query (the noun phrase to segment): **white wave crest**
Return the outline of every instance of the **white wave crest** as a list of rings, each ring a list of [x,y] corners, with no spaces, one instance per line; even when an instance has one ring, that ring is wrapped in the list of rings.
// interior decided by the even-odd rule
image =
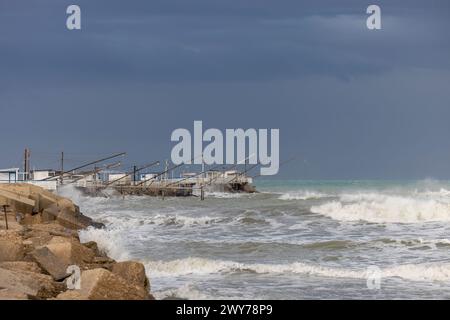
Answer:
[[[437,197],[446,198],[450,197],[450,190],[449,190],[442,188],[438,191],[420,191],[416,190],[415,192],[416,194],[431,197]]]
[[[332,201],[324,204],[310,207],[312,212],[324,215],[332,218],[336,220],[347,221],[357,221],[361,220],[378,223],[411,223],[441,221],[450,221],[450,204],[444,201],[433,199],[429,199],[415,198],[403,196],[395,196],[372,193],[367,194],[358,194],[342,195],[339,201]]]
[[[123,236],[121,228],[107,229],[98,229],[90,227],[80,231],[79,234],[81,242],[85,242],[94,241],[96,242],[100,250],[104,252],[109,256],[114,259],[120,261],[129,260],[129,254],[123,245]]]
[[[199,258],[191,258],[180,259],[169,261],[151,261],[145,264],[148,273],[153,277],[178,276],[193,274],[199,275],[200,274],[227,273],[238,272],[271,273],[303,273],[338,277],[361,278],[361,273],[357,271],[333,269],[317,266],[308,265],[298,262],[290,264],[247,264],[230,261],[214,260]]]
[[[191,275],[191,274],[200,275],[219,273],[248,272],[252,272],[260,274],[283,274],[288,273],[337,278],[343,278],[366,279],[368,275],[367,270],[354,270],[350,269],[326,267],[298,262],[287,264],[248,264],[229,261],[213,260],[201,258],[190,258],[167,261],[150,261],[145,264],[147,272],[150,277],[169,277]],[[381,270],[381,278],[397,277],[413,281],[450,281],[450,264],[443,264],[435,263],[433,264],[410,264],[388,267]]]
[[[290,192],[284,193],[277,199],[282,200],[309,200],[318,199],[326,197],[329,197],[329,195],[323,193],[312,191],[303,191],[301,192],[298,191],[294,192]]]
[[[205,196],[207,197],[220,198],[228,199],[226,198],[241,198],[245,196],[248,196],[248,194],[240,193],[219,192],[205,192]]]
[[[195,289],[191,283],[188,283],[178,288],[152,292],[156,299],[161,300],[167,298],[178,298],[192,300],[205,300],[212,299],[211,296],[206,295]]]
[[[401,265],[387,268],[382,270],[382,277],[398,277],[409,280],[414,281],[422,281],[426,282],[433,281],[450,281],[450,264],[439,264],[435,263],[433,264],[427,264],[415,265],[413,264]]]
[[[220,221],[222,219],[215,217],[205,216],[193,217],[181,215],[161,215],[159,214],[148,218],[143,222],[147,223],[151,223],[159,225],[174,225],[186,227],[202,225],[209,225]]]

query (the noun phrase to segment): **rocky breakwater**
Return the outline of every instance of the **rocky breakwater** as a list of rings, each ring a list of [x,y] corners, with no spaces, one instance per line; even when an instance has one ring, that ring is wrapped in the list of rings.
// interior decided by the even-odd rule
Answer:
[[[56,195],[39,187],[27,184],[12,184],[10,185],[0,185],[0,299],[64,299],[97,300],[111,299],[144,300],[154,299],[150,293],[150,284],[142,264],[134,261],[116,262],[99,249],[95,242],[81,243],[78,234],[78,230],[92,226],[97,228],[102,226],[80,212],[79,207],[68,199]]]

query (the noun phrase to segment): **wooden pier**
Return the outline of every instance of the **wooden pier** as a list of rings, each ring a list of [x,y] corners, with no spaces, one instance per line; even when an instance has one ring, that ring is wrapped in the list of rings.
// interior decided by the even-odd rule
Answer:
[[[141,167],[132,166],[132,170],[127,172],[116,170],[111,170],[122,166],[122,161],[111,163],[109,162],[127,154],[123,152],[118,153],[82,164],[67,170],[64,165],[65,155],[61,152],[61,165],[60,170],[30,170],[30,152],[26,148],[24,159],[24,170],[20,173],[18,168],[0,171],[5,177],[8,173],[8,181],[2,183],[28,183],[52,191],[71,186],[80,191],[85,195],[107,197],[111,195],[127,195],[173,197],[182,197],[199,196],[203,201],[206,191],[217,192],[240,193],[238,192],[250,193],[257,192],[247,172],[259,165],[254,165],[241,172],[236,170],[237,164],[225,170],[223,165],[218,165],[206,171],[203,164],[201,172],[183,172],[175,179],[175,172],[180,171],[186,164],[180,164],[169,167],[169,161],[165,160],[165,166],[163,170],[155,173],[148,173],[149,168],[160,165],[160,161],[155,161]],[[139,175],[140,172],[147,172]]]

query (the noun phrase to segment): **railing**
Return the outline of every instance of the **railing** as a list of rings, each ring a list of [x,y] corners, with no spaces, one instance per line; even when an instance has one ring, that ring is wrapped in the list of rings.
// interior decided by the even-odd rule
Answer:
[[[25,183],[30,184],[41,187],[48,190],[53,191],[57,189],[57,181],[42,181],[28,180],[24,181],[18,180],[0,180],[0,184],[14,184]]]

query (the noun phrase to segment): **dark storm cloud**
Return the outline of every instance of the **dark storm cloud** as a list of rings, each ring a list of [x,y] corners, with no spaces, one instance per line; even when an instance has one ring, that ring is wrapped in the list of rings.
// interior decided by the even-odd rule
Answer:
[[[82,8],[82,32],[70,32],[65,29],[65,8],[73,1],[17,1],[1,0],[0,5],[0,110],[3,116],[20,120],[22,130],[17,130],[17,123],[9,120],[0,130],[3,137],[14,136],[4,142],[16,155],[26,145],[51,152],[62,149],[92,152],[126,149],[138,161],[144,162],[150,152],[153,158],[167,157],[170,147],[169,136],[174,127],[190,127],[194,119],[203,119],[207,126],[229,127],[280,127],[283,157],[302,153],[302,162],[286,170],[286,175],[329,178],[350,177],[398,177],[450,176],[450,145],[442,136],[449,133],[441,120],[448,118],[450,67],[450,5],[448,1],[373,1],[382,7],[383,30],[374,32],[367,30],[365,8],[373,2],[355,1],[229,1],[218,0],[125,1],[76,1]],[[0,160],[0,166],[8,166],[18,158],[5,155]]]
[[[445,56],[450,42],[445,35],[450,26],[447,16],[436,11],[436,16],[430,17],[430,9],[417,11],[417,2],[403,7],[402,15],[394,16],[400,6],[398,1],[383,7],[383,32],[368,34],[365,24],[365,6],[358,1],[344,1],[342,7],[327,1],[321,3],[292,1],[276,5],[271,1],[258,2],[258,6],[252,1],[237,2],[213,1],[137,1],[126,5],[117,1],[80,2],[84,15],[84,31],[79,34],[70,34],[61,27],[64,17],[60,13],[64,8],[64,4],[53,5],[47,1],[45,6],[18,7],[11,9],[14,14],[6,15],[2,20],[3,25],[13,24],[1,31],[4,45],[2,60],[11,67],[4,66],[11,77],[19,76],[17,67],[33,72],[36,77],[47,74],[57,77],[65,71],[72,77],[85,79],[105,79],[129,77],[137,81],[225,81],[290,79],[313,74],[322,74],[345,78],[356,74],[380,72],[400,67],[448,67],[449,63]],[[20,60],[20,66],[11,65],[9,61]],[[11,37],[11,31],[16,27],[18,32],[17,36]],[[16,18],[22,14],[30,19],[26,21]]]

